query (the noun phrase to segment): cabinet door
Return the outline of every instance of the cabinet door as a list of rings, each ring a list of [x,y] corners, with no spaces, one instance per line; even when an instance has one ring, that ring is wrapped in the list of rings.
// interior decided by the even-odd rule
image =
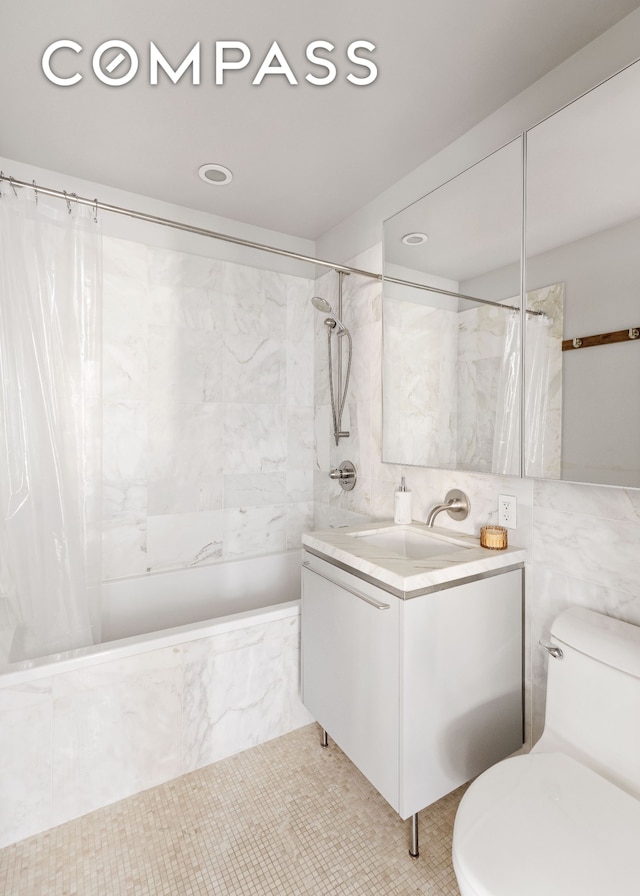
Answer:
[[[401,816],[405,818],[435,801],[518,749],[523,743],[522,571],[515,570],[407,601],[404,605],[404,633]]]
[[[323,728],[392,806],[397,809],[398,795],[399,683],[399,615],[397,598],[315,557],[311,557],[303,569],[302,588],[302,691],[304,704]],[[378,609],[365,599],[371,599],[384,605],[386,609]]]

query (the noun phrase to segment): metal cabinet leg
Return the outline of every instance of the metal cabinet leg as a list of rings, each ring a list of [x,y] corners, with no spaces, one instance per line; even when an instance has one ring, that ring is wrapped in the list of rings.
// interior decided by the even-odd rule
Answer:
[[[321,741],[321,746],[324,747],[328,747],[328,735],[327,731],[323,728],[322,730]]]
[[[411,843],[409,853],[411,857],[416,858],[419,856],[418,829],[418,815],[416,812],[411,819]]]

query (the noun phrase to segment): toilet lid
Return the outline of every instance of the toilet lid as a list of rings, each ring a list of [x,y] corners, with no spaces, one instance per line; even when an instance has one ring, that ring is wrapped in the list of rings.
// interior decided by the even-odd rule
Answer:
[[[486,896],[594,896],[637,896],[640,891],[640,802],[577,761],[562,753],[533,753],[500,762],[478,778],[462,799],[455,822],[453,846],[454,867],[463,892]]]

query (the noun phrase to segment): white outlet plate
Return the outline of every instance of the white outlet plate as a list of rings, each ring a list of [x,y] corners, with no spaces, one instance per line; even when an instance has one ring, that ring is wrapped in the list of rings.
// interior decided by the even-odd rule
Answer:
[[[506,528],[513,529],[517,528],[517,500],[515,496],[509,495],[498,495],[498,524]]]

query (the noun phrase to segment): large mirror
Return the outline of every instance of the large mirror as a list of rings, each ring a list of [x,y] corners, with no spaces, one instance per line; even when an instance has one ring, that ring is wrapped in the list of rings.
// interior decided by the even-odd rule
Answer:
[[[383,460],[387,462],[516,475],[521,475],[519,362],[522,218],[522,148],[520,139],[507,145],[386,221],[384,225],[383,354]]]
[[[640,415],[638,411],[640,365],[640,63],[634,64],[530,130],[527,135],[526,283],[528,311],[547,310],[545,315],[526,314],[526,367],[533,366],[539,394],[526,395],[524,475],[640,488]]]
[[[383,307],[383,460],[388,462],[640,488],[640,416],[636,411],[640,374],[640,67],[638,61],[527,132],[526,219],[523,224],[521,199],[523,182],[521,140],[514,141],[384,222],[385,277]],[[526,248],[526,296],[524,318],[519,323],[520,260],[523,225]],[[521,361],[520,341],[525,332],[524,365]]]

